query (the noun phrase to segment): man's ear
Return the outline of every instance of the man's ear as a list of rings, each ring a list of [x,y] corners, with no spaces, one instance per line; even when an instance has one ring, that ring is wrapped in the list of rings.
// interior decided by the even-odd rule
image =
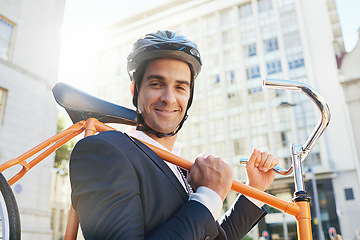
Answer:
[[[133,81],[131,81],[130,87],[130,91],[133,98],[134,94],[135,82]]]

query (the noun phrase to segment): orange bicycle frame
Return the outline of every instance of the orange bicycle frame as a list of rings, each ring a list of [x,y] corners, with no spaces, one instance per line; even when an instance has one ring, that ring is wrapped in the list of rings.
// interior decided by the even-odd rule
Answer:
[[[75,123],[73,126],[54,136],[16,158],[8,161],[1,165],[0,166],[0,172],[18,164],[22,166],[22,169],[8,181],[10,185],[15,183],[33,167],[65,143],[71,139],[85,131],[85,137],[96,134],[98,132],[113,130],[117,130],[104,124],[93,118],[89,118],[88,120]],[[311,232],[311,220],[309,204],[308,202],[302,202],[294,203],[285,201],[274,196],[251,187],[237,181],[233,180],[231,189],[237,192],[261,201],[276,208],[296,217],[298,224],[298,229],[299,239],[304,240],[312,239]],[[193,163],[180,157],[149,144],[144,143],[149,147],[163,159],[190,171],[192,164]],[[66,231],[64,240],[70,240],[76,239],[79,223],[78,217],[76,211],[71,207],[69,214]],[[44,151],[27,164],[26,160],[42,151]]]

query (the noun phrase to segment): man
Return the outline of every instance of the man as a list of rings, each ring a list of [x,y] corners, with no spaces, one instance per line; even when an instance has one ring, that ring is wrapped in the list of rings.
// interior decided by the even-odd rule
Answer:
[[[138,129],[130,128],[126,134],[114,131],[105,132],[81,140],[74,148],[70,163],[70,176],[72,187],[72,200],[74,208],[78,212],[81,228],[86,239],[183,239],[187,240],[210,239],[241,239],[264,215],[260,202],[240,196],[220,223],[216,221],[220,216],[222,204],[230,190],[232,179],[231,166],[220,159],[221,158],[206,154],[202,154],[197,157],[189,173],[188,182],[180,169],[172,164],[167,163],[137,139],[144,141],[176,154],[181,150],[176,140],[177,134],[187,117],[187,111],[191,105],[194,91],[194,82],[201,69],[201,60],[196,45],[185,38],[170,31],[160,31],[148,35],[136,42],[128,58],[128,70],[132,80],[131,89],[134,104],[139,115]],[[275,172],[269,170],[279,162],[270,154],[254,149],[246,167],[249,185],[265,191],[274,179]],[[190,188],[189,183],[195,192]]]

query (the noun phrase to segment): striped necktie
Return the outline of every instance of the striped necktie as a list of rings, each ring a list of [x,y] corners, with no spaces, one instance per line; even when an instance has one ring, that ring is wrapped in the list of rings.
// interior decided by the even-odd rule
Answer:
[[[193,191],[186,178],[185,177],[185,176],[182,170],[178,167],[177,168],[178,170],[182,178],[182,179],[184,182],[186,189],[187,192],[189,196],[193,193]]]

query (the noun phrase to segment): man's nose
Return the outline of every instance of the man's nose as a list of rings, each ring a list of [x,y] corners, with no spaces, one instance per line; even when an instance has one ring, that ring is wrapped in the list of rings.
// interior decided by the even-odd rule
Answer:
[[[175,93],[173,89],[169,88],[165,88],[160,98],[160,100],[169,104],[170,104],[176,101]]]

